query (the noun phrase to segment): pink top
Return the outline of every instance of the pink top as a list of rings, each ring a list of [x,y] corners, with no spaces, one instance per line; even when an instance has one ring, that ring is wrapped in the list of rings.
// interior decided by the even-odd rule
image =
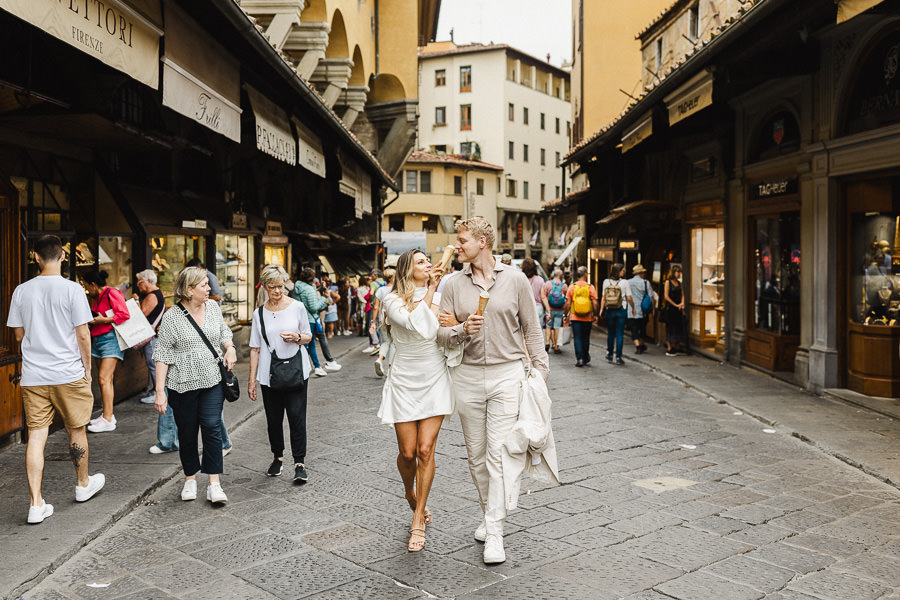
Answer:
[[[533,293],[536,305],[542,305],[541,290],[544,285],[544,280],[540,276],[536,275],[529,279]]]
[[[91,312],[98,313],[102,316],[106,316],[107,311],[113,309],[113,315],[114,323],[118,325],[128,320],[130,316],[124,297],[118,289],[106,286],[101,291],[98,297],[91,305]],[[91,336],[97,336],[107,333],[113,329],[112,324],[98,324],[90,326]]]

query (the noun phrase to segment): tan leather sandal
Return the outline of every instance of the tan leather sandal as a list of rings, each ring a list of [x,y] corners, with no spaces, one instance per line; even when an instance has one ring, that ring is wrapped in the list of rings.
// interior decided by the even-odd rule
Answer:
[[[409,531],[411,535],[408,544],[408,551],[413,552],[417,552],[423,550],[426,542],[425,533],[425,528],[412,527]]]

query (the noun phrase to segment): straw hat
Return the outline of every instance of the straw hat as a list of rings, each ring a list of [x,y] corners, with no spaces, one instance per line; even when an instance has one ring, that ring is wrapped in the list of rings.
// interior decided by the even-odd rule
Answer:
[[[637,264],[633,267],[632,272],[634,276],[638,275],[641,273],[646,272],[646,270],[641,264]]]

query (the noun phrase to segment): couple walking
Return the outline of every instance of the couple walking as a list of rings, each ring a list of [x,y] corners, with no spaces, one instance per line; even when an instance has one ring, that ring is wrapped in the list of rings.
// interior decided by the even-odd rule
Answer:
[[[384,423],[394,424],[399,447],[398,466],[410,507],[414,510],[408,549],[415,552],[425,548],[425,528],[432,520],[426,504],[435,473],[434,453],[436,441],[444,417],[458,410],[467,449],[469,466],[484,516],[474,535],[476,540],[484,542],[484,563],[504,563],[503,526],[507,510],[503,465],[503,444],[513,430],[519,416],[519,402],[527,355],[544,380],[549,375],[548,360],[529,282],[520,271],[493,259],[494,231],[484,218],[477,217],[457,222],[457,250],[460,261],[466,265],[461,275],[447,281],[441,294],[435,293],[445,265],[432,266],[423,252],[411,249],[398,260],[394,288],[384,301],[385,328],[392,340],[381,406],[378,413]],[[486,291],[490,298],[489,308],[479,311],[479,299]]]

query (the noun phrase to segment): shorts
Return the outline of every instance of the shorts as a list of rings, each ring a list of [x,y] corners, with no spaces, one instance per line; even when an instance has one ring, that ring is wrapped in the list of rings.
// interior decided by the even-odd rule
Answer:
[[[91,342],[91,356],[98,359],[109,358],[115,358],[119,360],[124,360],[124,353],[119,347],[118,341],[114,330],[110,330],[109,332],[92,337]]]
[[[645,316],[640,318],[628,318],[626,322],[632,338],[634,340],[641,340],[644,336],[646,332],[646,320]]]
[[[71,383],[54,385],[21,386],[27,429],[33,430],[49,427],[53,420],[55,414],[59,414],[67,428],[76,429],[87,425],[90,420],[94,402],[91,384],[83,377]]]
[[[324,320],[325,323],[332,323],[338,321],[338,314],[337,309],[333,311],[329,311],[325,313]]]
[[[558,329],[562,327],[564,318],[564,313],[563,309],[550,309],[550,320],[549,325],[551,329]]]

